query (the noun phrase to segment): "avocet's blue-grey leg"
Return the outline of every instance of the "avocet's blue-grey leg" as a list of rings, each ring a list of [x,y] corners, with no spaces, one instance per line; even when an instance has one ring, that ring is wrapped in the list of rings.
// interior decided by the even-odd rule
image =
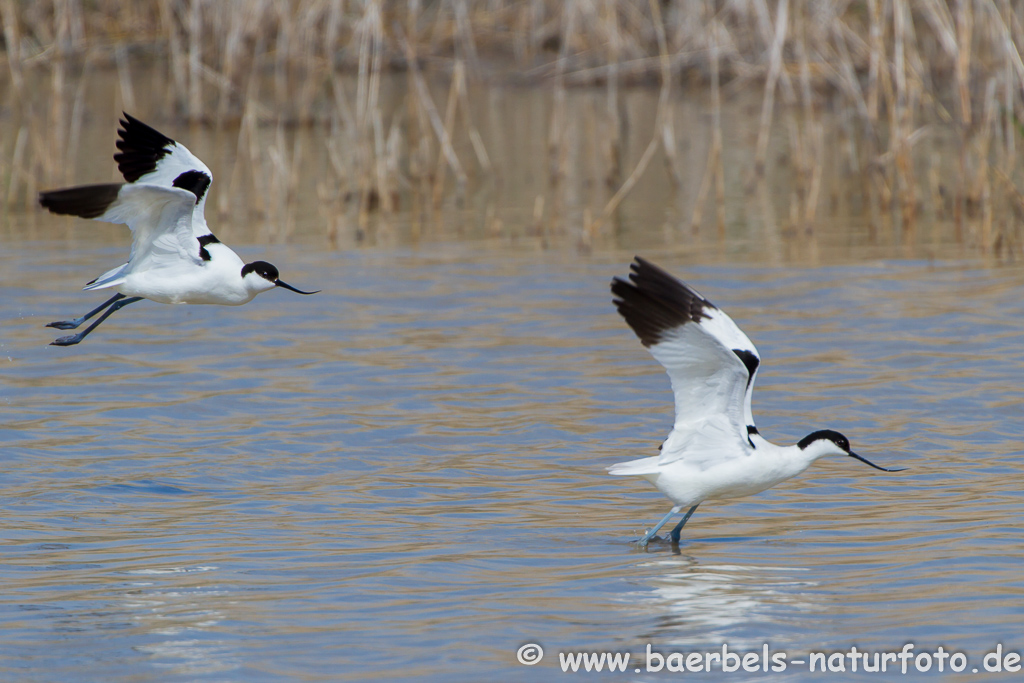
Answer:
[[[681,530],[700,504],[699,504],[692,506],[675,528],[671,531],[671,537],[674,543],[678,544],[680,539]]]
[[[65,346],[75,345],[80,342],[114,312],[130,304],[142,300],[144,297],[133,297],[129,298],[123,298],[114,302],[110,306],[97,321],[80,333],[59,338],[50,345]]]
[[[648,543],[656,534],[670,519],[682,509],[681,506],[676,506],[671,509],[669,513],[664,516],[658,523],[641,538],[637,542],[640,547],[645,547]]]
[[[45,326],[51,327],[63,330],[75,329],[107,307],[124,298],[125,295],[118,293],[108,300],[83,316],[71,320],[52,322]]]

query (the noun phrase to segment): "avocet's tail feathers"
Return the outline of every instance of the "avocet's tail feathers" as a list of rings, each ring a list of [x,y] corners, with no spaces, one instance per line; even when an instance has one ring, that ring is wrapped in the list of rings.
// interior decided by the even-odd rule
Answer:
[[[648,476],[660,473],[659,464],[660,456],[655,456],[614,464],[608,468],[608,473],[612,475],[629,476]]]
[[[87,284],[83,289],[88,291],[112,287],[124,283],[123,271],[127,268],[128,264],[124,264],[110,270]]]

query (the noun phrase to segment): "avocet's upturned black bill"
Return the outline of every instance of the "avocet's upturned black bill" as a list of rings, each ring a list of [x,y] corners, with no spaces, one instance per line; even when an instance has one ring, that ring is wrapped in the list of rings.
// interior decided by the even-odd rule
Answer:
[[[751,341],[725,313],[687,285],[640,257],[635,258],[628,281],[614,277],[611,287],[617,309],[642,342],[667,371],[675,397],[675,423],[658,456],[611,465],[609,474],[641,476],[649,481],[674,503],[673,509],[637,542],[644,547],[675,514],[688,509],[670,536],[678,544],[681,529],[704,500],[735,498],[755,494],[800,474],[816,460],[827,455],[846,455],[887,473],[903,470],[882,468],[852,451],[848,439],[834,430],[815,431],[793,446],[781,447],[766,441],[758,432],[751,412],[751,396],[761,358]]]
[[[52,345],[67,346],[79,343],[116,310],[143,299],[170,304],[197,304],[242,305],[252,300],[257,294],[279,287],[303,294],[318,293],[300,290],[280,280],[277,268],[263,260],[247,264],[210,232],[203,212],[213,173],[187,148],[125,113],[116,145],[120,151],[113,156],[126,182],[83,186],[43,192],[39,194],[40,205],[54,213],[129,225],[133,238],[128,262],[87,283],[85,290],[114,288],[118,294],[79,318],[51,323],[47,326],[65,330],[75,329],[102,312],[99,318],[82,332],[56,339]]]

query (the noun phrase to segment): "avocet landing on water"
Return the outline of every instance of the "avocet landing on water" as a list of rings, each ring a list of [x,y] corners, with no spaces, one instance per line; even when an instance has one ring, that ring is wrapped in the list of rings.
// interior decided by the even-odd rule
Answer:
[[[91,281],[84,290],[115,288],[117,294],[82,317],[46,325],[64,330],[75,329],[101,312],[100,318],[82,332],[57,339],[51,344],[66,347],[80,342],[116,310],[143,299],[170,304],[200,304],[243,305],[260,293],[278,287],[304,294],[317,293],[301,291],[280,280],[277,268],[263,260],[245,264],[236,253],[218,240],[208,228],[204,214],[206,194],[213,177],[209,169],[185,147],[125,113],[116,145],[121,151],[113,156],[126,183],[88,185],[39,193],[40,204],[54,213],[129,225],[133,236],[129,261]]]
[[[847,455],[886,473],[903,470],[881,468],[852,451],[846,436],[831,430],[815,431],[793,446],[779,447],[761,437],[752,418],[751,394],[761,360],[755,346],[727,315],[685,284],[638,256],[631,265],[630,282],[614,277],[611,288],[619,312],[655,358],[666,368],[675,397],[675,424],[657,456],[615,464],[608,469],[612,475],[633,475],[645,478],[674,503],[673,509],[637,542],[644,547],[675,514],[688,509],[670,536],[678,544],[681,530],[703,500],[750,496],[798,475],[819,458],[829,455]]]

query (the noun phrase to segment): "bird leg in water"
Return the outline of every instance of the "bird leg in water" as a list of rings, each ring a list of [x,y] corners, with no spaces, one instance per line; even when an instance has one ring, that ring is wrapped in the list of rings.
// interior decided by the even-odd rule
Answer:
[[[658,530],[668,522],[670,518],[681,510],[681,506],[676,506],[671,509],[669,513],[664,516],[659,522],[640,539],[637,542],[640,547],[646,547],[649,541],[654,537]]]
[[[675,506],[659,522],[640,539],[637,542],[640,547],[646,547],[648,543],[656,534],[671,518],[674,515],[681,511],[682,506]],[[673,542],[678,544],[681,530],[686,523],[698,507],[699,503],[690,508],[678,525],[672,530],[671,535]]]
[[[697,505],[692,506],[679,523],[671,532],[671,537],[674,544],[678,545],[680,538],[681,530],[700,504]]]

